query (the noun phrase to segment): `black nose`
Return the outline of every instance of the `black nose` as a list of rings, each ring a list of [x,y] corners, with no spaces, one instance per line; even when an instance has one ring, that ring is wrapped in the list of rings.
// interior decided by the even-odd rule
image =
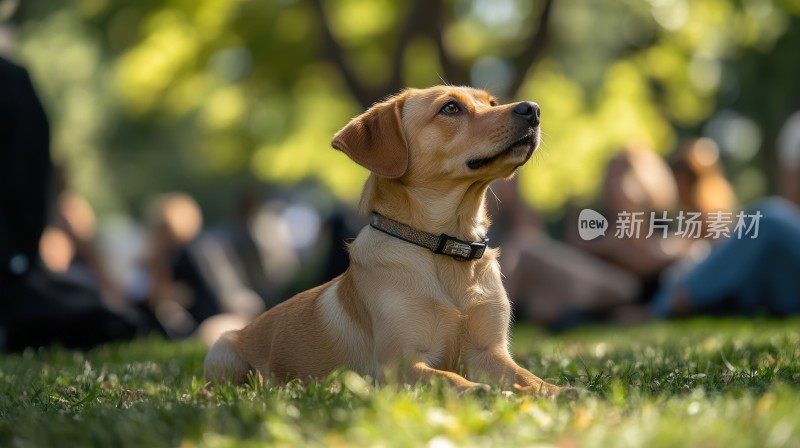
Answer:
[[[512,112],[514,115],[524,119],[532,125],[537,126],[540,122],[540,108],[535,102],[525,101],[517,104],[512,110]]]

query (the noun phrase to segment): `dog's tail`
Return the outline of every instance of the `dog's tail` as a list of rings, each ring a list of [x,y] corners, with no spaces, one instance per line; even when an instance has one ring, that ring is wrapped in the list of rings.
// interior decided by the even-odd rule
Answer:
[[[222,383],[229,382],[239,385],[244,384],[247,380],[248,374],[252,371],[252,367],[242,358],[236,350],[234,345],[234,341],[237,336],[238,331],[228,331],[221,336],[211,347],[206,355],[204,362],[204,369],[206,380],[216,383]]]

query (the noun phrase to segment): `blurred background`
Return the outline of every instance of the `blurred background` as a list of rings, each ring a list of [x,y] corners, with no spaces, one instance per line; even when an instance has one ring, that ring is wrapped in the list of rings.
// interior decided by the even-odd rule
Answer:
[[[2,28],[2,47],[30,70],[53,126],[52,153],[56,162],[69,168],[71,187],[86,197],[99,213],[141,214],[144,203],[160,192],[180,189],[197,196],[209,218],[225,215],[233,179],[244,176],[283,185],[314,179],[344,201],[355,201],[367,173],[330,148],[331,136],[352,116],[379,99],[406,86],[422,87],[443,82],[481,86],[507,100],[531,99],[539,102],[544,112],[545,152],[520,178],[524,198],[537,208],[555,216],[567,201],[588,202],[596,194],[604,167],[612,154],[634,140],[666,154],[683,135],[715,137],[723,153],[722,158],[737,193],[747,201],[777,190],[775,141],[781,124],[800,106],[800,3],[795,0],[620,0],[601,2],[586,0],[460,0],[440,1],[344,0],[158,0],[120,1],[98,0],[24,0]]]
[[[294,292],[338,271],[342,256],[339,242],[362,224],[347,208],[357,200],[367,172],[330,147],[331,136],[352,117],[376,101],[407,86],[423,87],[444,82],[486,88],[504,101],[535,100],[543,110],[543,148],[517,178],[514,193],[559,240],[565,237],[564,223],[575,209],[598,203],[608,164],[627,147],[638,146],[667,157],[687,138],[708,137],[716,143],[716,159],[740,205],[781,191],[778,134],[800,103],[800,3],[796,0],[409,0],[1,0],[0,53],[27,68],[51,122],[51,155],[67,189],[87,212],[91,237],[103,253],[114,254],[108,266],[109,283],[135,285],[143,240],[153,241],[152,223],[171,223],[166,203],[197,210],[196,229],[172,229],[171,241],[194,240],[201,226],[219,234],[260,214],[258,228],[271,230],[288,247],[269,249],[283,254],[266,277],[248,282],[257,293],[277,296]],[[328,237],[328,249],[320,252],[319,235]],[[136,295],[132,285],[122,295]]]

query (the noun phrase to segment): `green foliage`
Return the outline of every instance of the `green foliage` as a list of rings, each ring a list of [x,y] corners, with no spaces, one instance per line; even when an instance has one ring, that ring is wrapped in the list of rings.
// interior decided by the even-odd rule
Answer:
[[[354,200],[367,173],[328,146],[333,133],[364,107],[398,85],[420,87],[445,81],[478,83],[510,99],[539,100],[543,109],[544,150],[522,174],[523,195],[536,207],[555,213],[568,200],[584,202],[594,199],[607,160],[626,144],[644,144],[667,154],[683,136],[697,135],[719,111],[732,110],[756,123],[762,153],[728,160],[729,172],[744,199],[764,194],[769,175],[775,171],[774,137],[782,120],[796,107],[800,92],[797,81],[800,10],[792,0],[554,1],[543,51],[524,56],[535,45],[546,2],[466,0],[436,2],[283,0],[52,1],[24,1],[17,16],[19,56],[32,70],[53,120],[55,157],[70,169],[73,186],[102,210],[134,206],[161,191],[180,188],[199,195],[207,207],[226,203],[230,179],[250,174],[266,181],[288,183],[314,177],[330,187],[339,198]],[[341,59],[326,43],[326,29],[341,50]],[[478,67],[488,67],[488,75],[475,77]],[[413,16],[413,4],[427,9]],[[436,17],[439,22],[428,25],[425,17]]]
[[[549,380],[589,390],[575,400],[549,401],[495,390],[460,396],[443,383],[413,387],[378,386],[352,372],[338,372],[321,382],[260,385],[255,379],[244,389],[227,385],[210,388],[200,379],[203,347],[192,342],[174,343],[155,339],[102,347],[84,354],[55,348],[0,357],[0,446],[260,446],[264,444],[286,446],[446,446],[550,444],[588,446],[792,446],[800,437],[800,414],[796,405],[800,395],[800,335],[797,321],[723,321],[695,320],[629,328],[595,328],[553,337],[524,326],[514,336],[515,357],[525,366]]]

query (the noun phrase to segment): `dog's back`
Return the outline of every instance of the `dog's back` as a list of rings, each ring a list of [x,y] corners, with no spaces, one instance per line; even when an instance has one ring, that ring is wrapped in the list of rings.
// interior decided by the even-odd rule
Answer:
[[[207,379],[221,382],[230,381],[237,384],[243,383],[251,370],[258,371],[261,375],[282,380],[296,378],[323,378],[337,368],[349,368],[371,374],[375,369],[367,360],[370,348],[366,346],[367,335],[361,333],[353,312],[358,306],[344,306],[346,302],[360,300],[354,293],[351,280],[347,273],[325,284],[299,294],[269,310],[243,329],[226,333],[212,347],[205,359],[205,371]],[[341,298],[343,292],[347,297]]]

